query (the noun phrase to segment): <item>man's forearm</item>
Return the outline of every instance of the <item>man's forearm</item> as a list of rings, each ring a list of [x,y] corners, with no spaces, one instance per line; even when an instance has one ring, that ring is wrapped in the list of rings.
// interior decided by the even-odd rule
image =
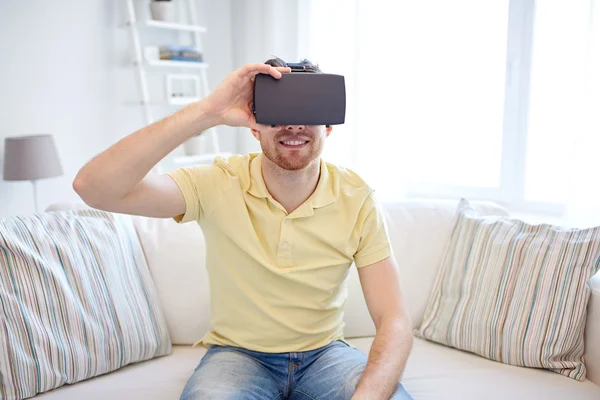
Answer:
[[[123,198],[138,184],[159,161],[184,142],[196,134],[214,126],[216,121],[207,114],[205,105],[201,101],[192,104],[174,114],[152,124],[122,139],[87,163],[79,172],[74,182],[74,187],[81,197],[93,203]]]
[[[353,399],[389,399],[396,388],[403,371],[412,347],[412,332],[409,319],[405,317],[394,317],[387,320],[383,319],[378,327],[369,355],[367,365],[362,377],[357,386]]]

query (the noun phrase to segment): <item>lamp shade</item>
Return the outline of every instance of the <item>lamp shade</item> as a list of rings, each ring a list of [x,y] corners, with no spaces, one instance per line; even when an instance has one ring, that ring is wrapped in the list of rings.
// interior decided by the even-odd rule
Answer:
[[[53,139],[52,135],[48,134],[41,135],[14,137],[5,137],[3,178],[8,181],[29,180],[35,180],[54,177],[62,175],[63,171]]]

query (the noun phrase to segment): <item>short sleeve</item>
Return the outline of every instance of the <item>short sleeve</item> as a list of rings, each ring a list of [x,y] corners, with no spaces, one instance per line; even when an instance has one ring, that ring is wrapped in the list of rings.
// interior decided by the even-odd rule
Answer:
[[[199,221],[211,213],[217,205],[228,182],[228,176],[223,169],[218,166],[214,165],[202,165],[177,169],[167,174],[176,182],[184,197],[186,206],[186,210],[184,214],[173,218],[179,223],[184,223],[192,221]]]
[[[392,255],[391,248],[384,216],[382,208],[376,200],[372,191],[363,204],[359,217],[357,226],[359,230],[359,244],[356,252],[354,256],[355,265],[359,268],[378,262]]]

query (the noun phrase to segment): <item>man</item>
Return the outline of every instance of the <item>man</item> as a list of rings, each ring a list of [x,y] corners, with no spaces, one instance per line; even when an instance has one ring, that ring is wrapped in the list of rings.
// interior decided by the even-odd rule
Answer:
[[[332,133],[332,127],[295,125],[269,126],[257,124],[251,109],[254,77],[260,73],[279,78],[290,70],[282,60],[275,59],[263,64],[247,65],[232,73],[207,97],[121,140],[84,166],[74,180],[74,189],[89,206],[109,211],[154,217],[172,217],[179,222],[197,221],[202,227],[207,245],[207,265],[211,288],[211,330],[200,342],[210,348],[183,389],[182,399],[411,399],[399,382],[412,345],[411,327],[399,286],[396,264],[391,253],[383,218],[370,189],[355,173],[324,162],[320,158],[325,140]],[[213,164],[181,169],[162,175],[148,173],[162,158],[191,137],[216,125],[246,126],[260,143],[263,153],[216,159]],[[376,328],[376,335],[368,357],[343,341],[343,308],[346,298],[344,282],[352,262],[357,265],[365,298]],[[319,68],[304,60],[307,70],[317,72]]]

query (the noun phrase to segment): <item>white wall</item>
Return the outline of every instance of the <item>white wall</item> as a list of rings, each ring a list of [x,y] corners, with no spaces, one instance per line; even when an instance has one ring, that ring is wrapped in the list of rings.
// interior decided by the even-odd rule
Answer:
[[[239,67],[247,63],[261,63],[275,56],[279,57],[288,62],[299,62],[298,49],[298,0],[256,0],[252,1],[240,0],[232,0],[233,63],[235,68]],[[243,153],[260,151],[260,146],[248,129],[240,128],[239,152]]]
[[[139,95],[134,69],[129,65],[131,45],[127,30],[122,27],[125,20],[125,2],[121,0],[60,0],[54,1],[32,0],[1,0],[0,6],[0,159],[3,159],[4,137],[36,133],[53,133],[65,173],[63,177],[39,181],[39,199],[41,209],[54,202],[79,200],[71,188],[72,179],[83,164],[123,136],[144,125],[140,107],[131,104]],[[231,13],[231,0],[197,0],[199,22],[207,26],[208,32],[204,37],[205,56],[211,67],[208,72],[209,84],[212,89],[233,69]],[[5,182],[0,180],[0,216],[27,214],[33,211],[32,191],[29,182]],[[223,151],[237,150],[238,130],[223,127],[219,130]],[[143,39],[154,40],[159,37],[148,31]],[[146,1],[137,2],[146,12]],[[153,92],[160,88],[160,84],[154,85]]]

